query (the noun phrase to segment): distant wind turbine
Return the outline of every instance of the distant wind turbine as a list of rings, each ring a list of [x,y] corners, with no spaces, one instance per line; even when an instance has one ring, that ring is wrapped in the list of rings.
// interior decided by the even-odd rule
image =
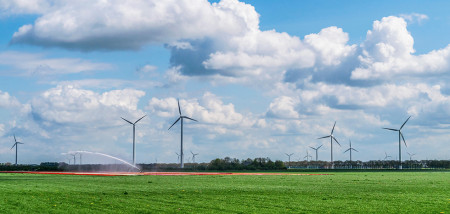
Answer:
[[[350,145],[349,150],[348,148],[345,152],[344,150],[344,153],[349,151],[350,153],[350,161],[352,161],[352,150],[358,152],[356,149],[352,148],[350,139],[349,141]]]
[[[406,147],[407,147],[406,142],[402,133],[401,130],[405,125],[411,117],[410,115],[408,118],[402,125],[399,129],[387,128],[382,128],[385,129],[398,132],[399,136],[399,169],[402,169],[401,154],[401,139],[403,139],[403,141]]]
[[[336,124],[336,120],[334,124],[330,135],[318,138],[318,139],[329,138],[330,138],[331,152],[331,159],[332,169],[334,169],[333,154],[333,140],[340,146],[341,146],[337,140],[333,135],[334,129]]]
[[[389,156],[385,151],[385,156],[384,160],[386,160],[388,158],[392,158],[392,156]]]
[[[15,147],[16,147],[15,158],[15,163],[16,167],[18,162],[17,163],[18,158],[17,160],[18,154],[18,144],[25,144],[20,142],[19,143],[16,139],[15,134],[14,135],[14,140],[15,142],[11,148],[11,150]]]
[[[410,157],[410,161],[411,161],[413,156],[417,154],[413,153],[412,154],[408,152],[407,152]]]
[[[308,149],[307,152],[307,153],[305,157],[303,158],[306,158],[307,162],[309,162],[309,158],[313,159],[312,158],[311,154],[310,156]]]
[[[194,164],[195,162],[195,157],[199,154],[197,153],[195,154],[191,151],[190,151],[192,155],[192,160]]]
[[[76,155],[77,153],[73,154],[68,154],[71,155],[73,156],[74,163],[73,161],[74,166],[76,163]]]
[[[288,157],[288,168],[290,168],[290,164],[291,160],[290,162],[291,157],[293,154],[294,153],[289,154],[285,153]]]
[[[310,146],[310,149],[311,147],[314,151],[315,149],[316,155],[316,161],[318,161],[318,151],[323,145],[318,146],[320,147],[315,148]]]
[[[179,115],[178,119],[170,126],[168,130],[170,130],[177,122],[181,120],[181,140],[180,157],[181,162],[179,167],[184,168],[184,161],[183,144],[183,119],[187,119],[192,120],[198,122],[198,121],[189,117],[185,116],[182,115],[180,106],[179,101],[180,100],[176,100],[178,101],[178,105]]]
[[[126,119],[122,117],[121,118],[125,121],[132,125],[133,127],[133,153],[132,164],[135,165],[136,154],[135,153],[136,148],[135,145],[135,127],[136,123],[137,123],[147,115],[144,115],[144,116],[140,118],[136,121],[133,123]]]

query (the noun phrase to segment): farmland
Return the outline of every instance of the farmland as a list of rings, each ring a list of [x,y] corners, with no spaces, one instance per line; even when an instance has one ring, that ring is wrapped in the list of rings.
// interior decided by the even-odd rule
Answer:
[[[62,213],[70,211],[81,213],[108,213],[189,212],[278,213],[439,213],[450,213],[450,172],[334,172],[329,175],[200,175],[178,176],[111,176],[57,175],[0,173],[0,213],[30,212],[49,213]]]

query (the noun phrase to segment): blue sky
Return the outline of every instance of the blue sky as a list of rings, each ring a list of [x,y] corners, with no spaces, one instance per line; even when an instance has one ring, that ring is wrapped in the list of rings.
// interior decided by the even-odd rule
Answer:
[[[309,146],[324,145],[319,152],[319,160],[330,160],[330,141],[316,139],[329,133],[336,120],[335,136],[343,147],[334,147],[335,160],[348,160],[348,154],[343,154],[350,140],[359,153],[353,154],[355,159],[364,160],[383,159],[386,152],[395,159],[398,154],[398,136],[382,127],[399,128],[406,118],[411,117],[403,131],[408,147],[402,146],[402,159],[409,158],[407,152],[416,154],[415,159],[449,159],[450,115],[450,18],[448,1],[425,2],[421,1],[238,1],[232,0],[214,1],[60,1],[46,0],[24,1],[0,1],[0,162],[14,162],[13,133],[25,144],[19,146],[19,163],[37,163],[45,161],[66,161],[65,152],[80,150],[106,153],[130,161],[132,152],[132,127],[119,117],[135,120],[143,115],[148,114],[137,126],[137,163],[176,162],[179,149],[179,126],[167,130],[177,117],[176,98],[180,99],[183,113],[200,121],[185,123],[185,161],[189,161],[190,152],[199,153],[195,160],[205,162],[218,157],[288,159],[284,153],[294,153],[293,160],[303,159]]]

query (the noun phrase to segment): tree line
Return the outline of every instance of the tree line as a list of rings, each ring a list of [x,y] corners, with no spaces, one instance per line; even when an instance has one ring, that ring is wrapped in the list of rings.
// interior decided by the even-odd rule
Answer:
[[[182,170],[189,171],[215,171],[238,170],[275,170],[298,169],[331,169],[331,162],[323,161],[298,161],[284,162],[280,160],[272,161],[269,157],[249,158],[240,160],[236,158],[224,157],[226,158],[217,158],[212,160],[208,163],[185,163],[185,169],[180,169],[178,163],[164,163],[142,164],[137,164],[137,167],[144,171],[178,171]],[[14,165],[10,163],[0,163],[0,171],[133,171],[130,167],[123,164],[85,164],[79,165],[69,164],[62,162],[44,162],[38,165],[36,164],[24,164]],[[398,168],[398,161],[394,160],[372,160],[368,161],[335,161],[333,166],[337,169],[394,169]],[[450,169],[450,160],[407,160],[402,162],[403,169]]]

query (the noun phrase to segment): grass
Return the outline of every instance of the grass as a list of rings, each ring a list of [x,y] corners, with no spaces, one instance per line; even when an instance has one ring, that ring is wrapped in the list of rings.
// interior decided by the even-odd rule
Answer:
[[[450,213],[450,172],[333,172],[333,175],[310,176],[282,175],[270,175],[260,176],[252,175],[182,176],[120,176],[116,177],[61,175],[10,174],[0,173],[0,213],[141,213],[171,213],[175,212],[190,213],[215,213],[219,212],[234,213],[442,213]]]

